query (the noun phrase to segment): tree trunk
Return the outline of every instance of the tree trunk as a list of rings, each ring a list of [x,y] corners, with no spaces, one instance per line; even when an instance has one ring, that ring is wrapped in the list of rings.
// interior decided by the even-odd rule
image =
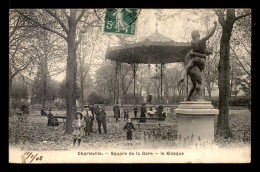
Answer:
[[[11,111],[12,105],[11,107],[12,103],[12,80],[13,78],[11,72],[11,61],[9,57],[9,110],[8,108],[9,112],[9,116],[12,116]]]
[[[119,92],[119,96],[118,103],[121,105],[123,105],[123,95],[122,80],[122,65],[123,64],[119,63],[119,67],[118,78],[118,87],[119,91],[117,92]]]
[[[230,61],[229,57],[230,53],[230,40],[233,27],[235,21],[241,18],[251,15],[251,13],[244,14],[237,17],[235,15],[235,9],[233,8],[228,8],[226,11],[226,16],[224,19],[224,13],[220,11],[222,10],[217,10],[216,13],[218,17],[218,19],[222,27],[222,34],[220,44],[220,58],[218,68],[219,73],[218,77],[219,95],[219,112],[217,124],[217,134],[225,138],[230,137],[232,133],[231,133],[229,125],[229,111],[230,89]]]
[[[233,84],[233,76],[234,74],[232,68],[231,69],[231,73],[230,86],[230,98],[232,96]]]
[[[46,94],[47,90],[46,89],[46,77],[44,76],[42,76],[42,90],[41,103],[43,110],[45,108]],[[46,75],[44,73],[41,75]]]
[[[115,68],[115,81],[114,86],[115,84],[114,94],[114,98],[113,103],[119,102],[119,73],[118,75],[119,67],[119,62],[117,62]]]
[[[211,90],[208,90],[208,97],[211,98]]]
[[[237,86],[236,84],[235,87],[235,92],[234,90],[235,94],[235,98],[237,98],[238,93]]]
[[[45,108],[46,97],[47,91],[46,84],[47,86],[47,70],[49,70],[45,68],[47,68],[47,60],[46,58],[48,57],[44,56],[43,62],[41,68],[42,66],[42,79],[41,77],[42,83],[42,91],[41,102],[42,108]]]
[[[83,70],[84,66],[83,67],[84,63],[84,57],[81,57],[81,51],[82,53],[81,45],[83,44],[78,44],[80,45],[79,49],[80,48],[79,50],[78,57],[80,60],[79,64],[80,63],[79,67],[80,69],[79,81],[80,85],[80,101],[81,111],[85,110],[84,109],[84,85],[85,81],[84,72],[84,68]]]
[[[217,124],[217,134],[224,137],[227,137],[231,136],[231,133],[229,125],[229,109],[230,89],[230,61],[229,57],[230,49],[230,39],[233,26],[233,22],[229,22],[227,21],[223,27],[221,40],[220,45],[220,58],[218,68],[219,74],[218,78],[219,96],[219,112]]]
[[[174,104],[176,101],[176,89],[175,86],[173,92],[174,90],[173,94],[174,92]]]
[[[81,83],[81,111],[85,110],[84,109],[84,80],[82,76],[81,80],[82,78]]]
[[[12,106],[11,107],[12,103],[12,78],[10,76],[10,67],[9,68],[9,116],[12,116],[11,112],[10,114],[11,110]],[[10,62],[9,61],[9,66],[10,66]]]
[[[141,74],[140,87],[140,91],[139,89],[140,93],[140,96],[142,96],[142,92],[143,84],[143,70],[142,70]]]
[[[44,54],[41,65],[42,73],[42,78],[41,76],[42,84],[42,90],[41,103],[43,110],[45,107],[46,98],[47,90],[46,86],[47,84],[47,75],[48,71],[47,60],[47,54],[46,39],[46,33],[44,29],[44,41],[43,39],[44,43]]]
[[[65,133],[71,134],[73,129],[72,126],[72,122],[75,117],[76,111],[77,111],[76,106],[76,76],[77,72],[76,55],[76,49],[77,49],[75,41],[76,34],[75,29],[76,31],[76,27],[71,24],[70,29],[70,33],[68,36],[68,41],[67,39],[68,45],[68,55],[67,59],[66,78],[66,126]]]
[[[207,83],[207,85],[208,97],[211,98],[212,87],[211,89],[210,84],[211,83]]]

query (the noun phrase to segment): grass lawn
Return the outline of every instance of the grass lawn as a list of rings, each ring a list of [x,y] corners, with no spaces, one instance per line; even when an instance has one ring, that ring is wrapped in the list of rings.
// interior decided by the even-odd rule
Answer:
[[[73,149],[72,139],[72,135],[64,134],[65,129],[62,123],[57,127],[47,127],[47,116],[41,116],[38,110],[29,115],[28,122],[18,122],[18,119],[16,115],[9,117],[9,142],[13,147],[36,148],[39,150],[58,149],[56,150],[67,149]],[[187,146],[188,144],[180,142],[176,139],[177,133],[177,123],[175,114],[169,114],[165,121],[148,121],[140,125],[140,129],[136,124],[136,129],[133,134],[133,144],[130,149],[151,148],[171,148],[177,146]],[[99,135],[97,129],[97,123],[95,120],[93,127],[94,132],[89,136],[83,139],[81,144],[80,149],[93,149],[118,148],[129,149],[126,140],[126,133],[124,133],[122,129],[126,122],[121,117],[119,122],[115,122],[112,111],[107,111],[107,127],[108,133]],[[222,140],[218,138],[215,139],[215,143],[221,148],[248,147],[251,143],[251,111],[244,109],[240,110],[230,110],[230,127],[234,136],[228,139]],[[66,111],[53,111],[53,115],[64,115]],[[130,117],[134,116],[131,112]]]

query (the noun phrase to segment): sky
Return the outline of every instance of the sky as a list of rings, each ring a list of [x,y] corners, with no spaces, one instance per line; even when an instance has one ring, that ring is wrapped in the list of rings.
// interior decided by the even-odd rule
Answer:
[[[158,23],[157,30],[158,28],[158,32],[178,42],[190,42],[190,32],[195,29],[205,30],[205,26],[201,25],[201,21],[197,15],[192,15],[193,10],[182,10],[178,16],[180,9],[165,9],[161,11],[166,15],[164,16],[169,16],[168,20],[162,21],[157,20],[157,14],[156,16],[157,9],[142,9],[139,16],[138,16],[136,28],[136,36],[131,36],[127,39],[141,39],[155,32],[156,28],[156,23]],[[95,72],[99,67],[99,63],[100,65],[105,59],[105,51],[108,46],[100,42],[99,44],[101,51],[95,52],[94,57],[98,56],[102,58],[95,59],[94,65],[91,67],[90,73],[94,78]],[[101,35],[102,39],[101,41],[105,40],[110,42],[110,47],[111,46],[116,46],[117,42],[116,43],[117,38],[113,37],[110,38],[102,31]],[[66,75],[65,71],[57,75],[52,78],[58,81],[64,80]],[[187,15],[189,19],[187,21]],[[213,20],[211,26],[213,26]],[[113,39],[111,40],[109,41],[109,39]]]

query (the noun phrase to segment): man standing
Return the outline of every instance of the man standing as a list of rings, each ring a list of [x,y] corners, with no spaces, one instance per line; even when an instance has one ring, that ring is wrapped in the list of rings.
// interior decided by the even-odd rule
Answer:
[[[133,109],[135,117],[136,119],[137,117],[138,107],[135,105]]]
[[[143,102],[141,109],[141,113],[140,117],[139,122],[146,122],[146,114],[147,110],[144,103]]]
[[[101,133],[101,124],[103,125],[103,129],[105,134],[107,133],[106,122],[106,113],[103,107],[103,102],[99,102],[98,107],[97,105],[96,115],[96,119],[98,123],[98,130],[100,135]]]
[[[116,118],[116,122],[118,122],[118,118],[120,118],[120,109],[118,105],[118,102],[115,102],[117,103],[113,106],[114,118]]]

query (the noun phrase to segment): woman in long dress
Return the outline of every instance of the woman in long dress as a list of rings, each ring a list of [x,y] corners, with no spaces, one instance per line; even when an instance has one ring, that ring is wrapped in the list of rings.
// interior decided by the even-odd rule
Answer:
[[[93,132],[92,126],[93,124],[93,118],[91,114],[91,112],[88,105],[85,105],[84,107],[84,111],[82,112],[84,119],[86,123],[85,132],[86,135],[88,135]]]
[[[141,114],[140,117],[139,122],[146,122],[146,116],[147,110],[145,106],[145,104],[142,104],[141,110]]]

